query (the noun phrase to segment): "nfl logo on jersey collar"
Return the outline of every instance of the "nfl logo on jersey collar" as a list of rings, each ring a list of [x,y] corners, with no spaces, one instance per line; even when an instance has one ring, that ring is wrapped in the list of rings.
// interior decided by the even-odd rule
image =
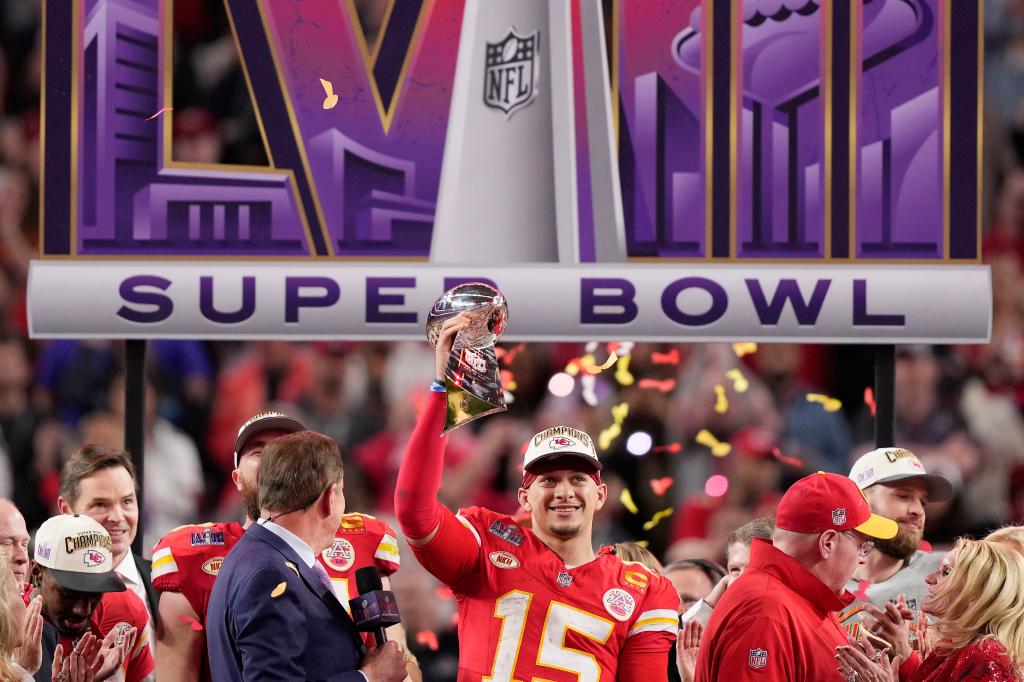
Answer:
[[[557,576],[556,581],[557,585],[563,588],[567,588],[571,586],[573,579],[571,575],[564,571],[560,571]]]

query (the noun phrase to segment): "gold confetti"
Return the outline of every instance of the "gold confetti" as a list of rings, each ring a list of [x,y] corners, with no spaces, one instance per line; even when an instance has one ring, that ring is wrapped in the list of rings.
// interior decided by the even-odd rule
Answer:
[[[333,92],[333,85],[330,81],[320,78],[320,81],[325,91],[326,95],[322,105],[324,110],[329,110],[334,108],[337,104],[339,100],[339,96]]]
[[[149,121],[154,119],[166,112],[172,111],[174,107],[164,107],[144,120]]]
[[[811,393],[806,394],[806,400],[809,402],[816,402],[821,404],[825,411],[832,413],[837,412],[842,406],[842,402],[839,400],[823,394]]]
[[[749,388],[749,382],[739,369],[733,369],[729,370],[725,373],[728,378],[732,379],[734,390],[738,393],[745,393]]]
[[[751,354],[756,352],[758,347],[756,343],[733,343],[732,346],[735,354],[739,357],[743,357],[746,355]]]
[[[286,591],[287,587],[287,582],[280,582],[274,589],[271,593],[271,598],[276,598],[282,595]]]
[[[596,371],[590,372],[595,374],[609,368],[617,362],[618,358],[617,354],[613,351],[612,351],[606,361],[600,365],[595,366]]]
[[[285,561],[285,565],[293,571],[296,575],[297,576],[299,576],[299,572],[295,564],[289,561]]]
[[[720,442],[711,432],[706,429],[701,429],[698,433],[695,439],[697,443],[705,446],[709,448],[714,456],[719,457],[724,457],[730,453],[732,447],[730,443],[726,442]]]
[[[621,425],[629,413],[629,403],[623,402],[611,408],[614,423]]]
[[[632,498],[631,494],[628,488],[623,488],[619,498],[622,505],[632,514],[637,514],[639,510]]]
[[[629,369],[630,360],[631,356],[620,356],[617,361],[616,371],[614,376],[617,382],[622,386],[631,386],[634,382],[634,378]]]
[[[614,423],[601,431],[598,440],[598,444],[601,449],[605,450],[609,448],[614,440],[620,436],[622,432],[621,425],[617,423]]]
[[[729,407],[729,403],[726,395],[725,388],[720,384],[714,385],[714,391],[716,395],[716,402],[714,409],[716,413],[723,414],[727,412]]]
[[[645,548],[645,549],[649,547],[649,542],[646,540],[640,540],[638,541],[634,541],[634,544],[641,547]]]
[[[648,531],[657,526],[662,519],[672,515],[675,509],[669,508],[655,513],[651,519],[643,524],[643,530]]]

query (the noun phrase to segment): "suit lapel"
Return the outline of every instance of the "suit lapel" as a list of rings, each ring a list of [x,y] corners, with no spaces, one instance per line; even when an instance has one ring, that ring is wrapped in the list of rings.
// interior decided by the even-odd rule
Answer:
[[[349,614],[341,604],[336,595],[329,587],[323,584],[316,573],[309,567],[305,563],[285,541],[270,531],[258,524],[254,524],[245,532],[254,538],[268,545],[281,554],[287,565],[295,571],[311,591],[319,597],[328,607],[335,616],[352,632],[358,636],[355,626]]]

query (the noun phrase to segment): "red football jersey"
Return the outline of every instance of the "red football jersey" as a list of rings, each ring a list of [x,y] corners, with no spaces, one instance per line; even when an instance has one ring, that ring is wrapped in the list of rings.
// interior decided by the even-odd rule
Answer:
[[[366,566],[376,566],[382,576],[390,576],[398,570],[400,562],[396,534],[385,522],[365,514],[354,513],[345,515],[331,545],[318,555],[318,560],[331,578],[335,593],[345,608],[349,610],[349,600],[356,597],[355,571]]]
[[[209,523],[177,527],[163,537],[154,548],[152,560],[152,584],[158,592],[179,592],[186,598],[199,618],[200,622],[204,624],[208,605],[214,582],[226,555],[242,536],[244,532],[242,525],[236,522],[226,523]]]
[[[135,626],[138,632],[134,648],[117,673],[109,679],[118,682],[137,682],[147,677],[155,669],[155,661],[149,645],[149,631],[147,627],[149,616],[144,604],[133,592],[127,590],[123,592],[113,592],[105,593],[90,619],[90,631],[102,640],[110,631],[116,628],[126,631]],[[58,639],[66,655],[73,650],[78,641],[60,634]]]
[[[619,677],[619,661],[626,651],[656,653],[661,675],[668,666],[668,652],[676,637],[678,597],[669,581],[636,563],[624,562],[612,554],[603,553],[584,565],[570,568],[532,533],[510,517],[478,507],[463,509],[456,518],[472,532],[472,539],[445,531],[445,523],[428,545],[412,547],[417,557],[430,572],[435,556],[453,551],[452,542],[475,542],[476,559],[463,565],[458,575],[443,576],[455,593],[459,604],[459,682],[482,679],[500,681],[544,679],[554,682],[611,682]]]

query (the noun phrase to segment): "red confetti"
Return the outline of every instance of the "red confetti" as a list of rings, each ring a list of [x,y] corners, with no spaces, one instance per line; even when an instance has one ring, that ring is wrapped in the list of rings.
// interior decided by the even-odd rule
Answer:
[[[416,637],[416,642],[419,644],[428,648],[432,651],[437,651],[439,648],[439,642],[437,636],[434,632],[427,630],[417,632]]]
[[[654,389],[666,393],[672,392],[675,388],[676,384],[676,380],[671,378],[663,380],[659,380],[647,378],[639,380],[639,389]]]
[[[517,383],[512,372],[509,370],[501,369],[499,372],[502,388],[507,391],[514,392],[517,388]]]
[[[926,553],[929,553],[933,551],[933,547],[929,541],[923,539],[920,543],[919,550]]]
[[[775,459],[783,463],[794,467],[795,468],[804,468],[804,462],[797,458],[783,455],[777,446],[772,448],[772,454]]]
[[[864,401],[866,405],[870,408],[870,412],[872,416],[876,416],[876,408],[877,410],[876,402],[874,396],[872,387],[865,387],[864,396]]]
[[[205,628],[197,621],[193,618],[185,614],[179,614],[178,618],[181,623],[186,625],[190,625],[194,631],[201,631]]]
[[[440,586],[436,588],[435,593],[439,599],[448,600],[454,599],[454,594],[451,589],[445,586]]]
[[[515,360],[516,356],[525,349],[526,345],[524,342],[507,349],[503,347],[495,347],[495,353],[498,360],[502,361],[503,364],[508,365],[512,364]]]
[[[656,446],[651,450],[654,452],[667,452],[671,454],[677,454],[681,452],[682,448],[682,444],[677,442],[669,444]]]
[[[651,358],[652,363],[656,365],[678,365],[680,361],[680,356],[677,348],[665,353],[655,352],[652,353]]]
[[[153,120],[165,112],[172,111],[173,107],[164,107],[144,120],[148,121]]]
[[[660,496],[664,495],[668,488],[672,486],[674,482],[674,479],[670,477],[663,477],[658,479],[651,479],[650,484],[656,495]]]
[[[865,602],[869,601],[866,591],[871,584],[871,582],[866,580],[860,580],[858,583],[857,589],[854,594],[855,599]]]

